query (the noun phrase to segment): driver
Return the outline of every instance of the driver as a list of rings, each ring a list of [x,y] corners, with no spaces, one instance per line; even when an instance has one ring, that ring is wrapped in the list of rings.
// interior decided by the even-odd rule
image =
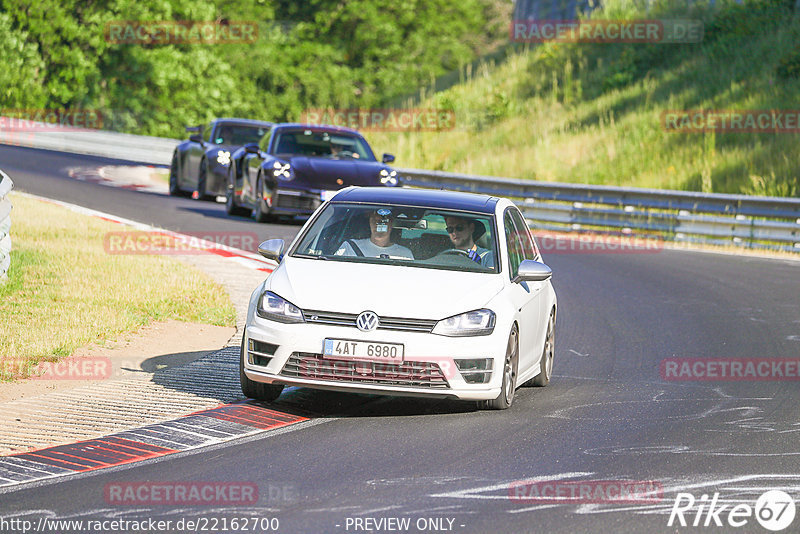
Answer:
[[[346,240],[335,253],[335,255],[368,257],[375,258],[397,258],[414,260],[413,254],[410,249],[392,242],[391,235],[394,217],[390,209],[382,208],[369,213],[370,238]]]
[[[476,220],[462,217],[450,216],[445,216],[446,230],[454,248],[464,252],[469,258],[484,267],[490,268],[494,268],[494,256],[491,250],[479,247],[475,244],[475,240],[479,239],[486,231],[484,224]]]

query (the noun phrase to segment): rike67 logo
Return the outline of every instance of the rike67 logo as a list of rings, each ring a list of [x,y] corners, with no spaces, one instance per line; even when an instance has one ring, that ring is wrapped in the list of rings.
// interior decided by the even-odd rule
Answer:
[[[696,527],[726,526],[737,528],[751,524],[753,517],[763,528],[774,532],[783,531],[791,525],[795,517],[796,509],[795,503],[791,496],[782,490],[771,490],[762,494],[757,500],[754,507],[745,503],[740,503],[733,506],[719,503],[719,493],[714,493],[710,500],[707,494],[702,495],[699,500],[689,493],[677,493],[668,521],[667,526]]]

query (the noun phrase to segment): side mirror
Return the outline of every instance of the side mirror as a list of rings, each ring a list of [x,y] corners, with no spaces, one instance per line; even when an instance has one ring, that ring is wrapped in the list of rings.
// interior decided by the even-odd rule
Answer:
[[[190,135],[189,140],[193,142],[202,144],[203,141],[202,136],[203,135],[197,134],[192,134],[194,135]]]
[[[382,158],[382,162],[385,163],[391,163],[395,161],[395,156],[391,154],[387,153],[384,153]]]
[[[245,152],[249,154],[257,154],[260,152],[258,143],[249,143],[244,145]]]
[[[258,247],[258,253],[264,257],[275,261],[280,262],[283,256],[283,252],[285,244],[284,239],[271,239],[261,243]]]
[[[518,267],[518,273],[516,277],[513,281],[517,283],[525,281],[545,281],[551,278],[552,274],[552,270],[545,264],[532,260],[523,260]]]

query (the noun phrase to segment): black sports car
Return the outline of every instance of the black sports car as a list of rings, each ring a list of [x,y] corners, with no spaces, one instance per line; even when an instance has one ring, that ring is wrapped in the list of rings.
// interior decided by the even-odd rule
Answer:
[[[308,216],[333,192],[349,185],[372,186],[396,186],[400,184],[400,178],[396,171],[386,165],[395,160],[393,155],[385,153],[379,163],[367,142],[356,130],[334,126],[281,123],[273,125],[258,143],[248,144],[235,151],[231,157],[226,194],[226,210],[230,215],[250,213],[257,222],[264,222],[276,216]]]
[[[194,198],[205,199],[224,195],[231,153],[243,145],[259,141],[273,123],[269,122],[231,118],[219,118],[206,125],[185,128],[192,134],[188,139],[177,146],[173,155],[170,171],[169,190],[171,195],[193,194]]]

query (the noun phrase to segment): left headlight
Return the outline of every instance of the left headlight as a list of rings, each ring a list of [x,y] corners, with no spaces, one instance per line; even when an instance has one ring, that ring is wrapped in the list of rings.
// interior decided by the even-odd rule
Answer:
[[[299,323],[304,322],[304,317],[302,311],[296,306],[277,295],[269,291],[265,291],[259,298],[257,305],[256,312],[259,317],[285,323]]]
[[[220,165],[224,166],[228,166],[231,160],[231,156],[230,152],[223,150],[218,152],[216,160]]]
[[[273,177],[283,180],[292,180],[294,177],[294,173],[289,163],[282,163],[276,160],[273,164]]]
[[[379,173],[379,177],[381,184],[391,186],[397,185],[398,181],[398,175],[396,170],[381,169]]]
[[[435,334],[454,337],[461,336],[473,336],[490,335],[493,331],[495,324],[495,313],[487,309],[481,309],[464,313],[441,320],[437,323],[432,331]]]

